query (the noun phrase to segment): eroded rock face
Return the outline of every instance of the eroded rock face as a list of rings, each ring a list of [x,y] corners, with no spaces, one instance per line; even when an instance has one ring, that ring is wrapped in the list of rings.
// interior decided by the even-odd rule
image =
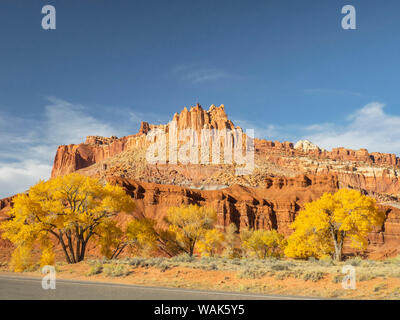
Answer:
[[[88,136],[86,142],[76,145],[72,144],[59,146],[55,157],[51,176],[52,178],[74,172],[80,169],[85,168],[99,162],[112,157],[126,150],[132,142],[137,142],[130,139],[135,136],[124,137],[119,139],[115,137],[107,138],[95,136]]]
[[[9,197],[0,200],[0,221],[1,221],[7,218],[6,212],[10,209],[12,205],[12,201],[13,197]]]
[[[157,128],[168,133],[168,125],[152,125],[146,122],[142,122],[138,133],[134,135],[128,136],[122,138],[112,137],[109,138],[96,136],[88,136],[85,143],[77,145],[63,145],[58,148],[55,158],[51,176],[53,178],[60,175],[64,175],[90,166],[94,164],[113,157],[122,152],[136,148],[146,149],[150,142],[146,139],[146,135],[153,129]],[[234,129],[233,123],[228,119],[223,105],[216,107],[212,105],[207,112],[200,105],[196,105],[189,110],[185,107],[180,114],[176,113],[173,118],[176,123],[178,132],[185,129],[193,129],[200,132],[201,129]]]
[[[309,174],[324,174],[333,173],[337,174],[342,185],[366,190],[371,193],[382,193],[396,196],[400,195],[400,160],[394,154],[370,153],[365,149],[353,150],[342,148],[336,148],[331,151],[322,150],[314,144],[305,140],[295,143],[254,139],[256,168],[260,168],[247,181],[248,186],[264,186],[263,181],[266,175],[274,175],[284,177],[292,177],[300,173]],[[108,138],[92,136],[88,137],[85,143],[77,145],[60,146],[57,151],[52,172],[52,178],[92,166],[108,159],[113,159],[118,155],[126,153],[126,157],[120,156],[125,159],[120,163],[116,161],[115,165],[110,161],[100,168],[111,172],[101,172],[97,167],[86,171],[99,176],[117,175],[138,180],[169,184],[175,184],[187,186],[203,184],[216,185],[230,185],[244,182],[228,172],[232,169],[227,166],[212,169],[213,175],[206,181],[193,177],[193,173],[200,170],[191,171],[186,170],[189,176],[185,176],[184,165],[170,166],[166,168],[160,166],[154,170],[155,165],[148,165],[146,170],[147,174],[138,176],[134,173],[129,173],[130,154],[135,153],[145,152],[150,142],[147,138],[148,133],[153,129],[157,128],[167,133],[170,125],[152,125],[143,121],[137,134],[121,138],[113,137]],[[193,129],[199,132],[203,129],[234,130],[241,130],[228,119],[223,105],[216,107],[212,105],[208,110],[204,110],[199,104],[189,109],[185,108],[180,113],[173,116],[178,132],[187,129]],[[179,172],[179,176],[171,175],[172,171]],[[146,165],[144,157],[141,165]]]
[[[316,150],[320,151],[320,148],[318,146],[307,140],[300,140],[294,145],[294,149],[298,149],[304,152],[307,152],[311,151]]]
[[[193,204],[214,208],[217,213],[217,227],[224,228],[233,222],[240,229],[244,228],[267,229],[265,230],[275,229],[288,237],[293,231],[290,226],[300,210],[304,208],[304,204],[318,199],[325,192],[333,193],[339,189],[340,183],[337,175],[328,174],[326,175],[303,175],[293,178],[280,178],[274,177],[268,178],[268,188],[255,188],[236,185],[220,190],[198,190],[175,186],[133,181],[116,177],[110,178],[109,182],[123,187],[135,200],[137,204],[136,215],[156,219],[161,225],[169,207],[174,206]],[[369,246],[366,253],[370,256],[376,258],[383,258],[389,256],[397,255],[400,244],[400,209],[389,205],[379,205],[380,210],[386,212],[386,219],[384,225],[380,228],[376,228],[368,236]],[[347,246],[346,252],[355,252]]]
[[[214,208],[219,216],[217,224],[221,227],[225,227],[234,222],[238,228],[275,229],[288,236],[291,232],[289,226],[304,203],[318,199],[325,192],[334,192],[338,189],[339,183],[336,175],[307,176],[303,175],[294,178],[284,178],[270,177],[267,188],[257,188],[235,185],[219,190],[197,190],[179,186],[158,184],[142,182],[116,177],[109,177],[108,182],[122,186],[136,201],[137,205],[136,213],[140,216],[144,216],[155,219],[161,223],[169,207],[191,204],[195,204]]]
[[[316,200],[325,192],[335,193],[340,187],[339,177],[334,174],[319,174],[317,175],[300,175],[294,178],[282,177],[266,177],[266,188],[258,188],[235,185],[226,188],[215,190],[200,190],[179,186],[135,181],[115,176],[108,178],[108,182],[123,187],[126,191],[136,202],[135,216],[155,219],[161,226],[165,226],[164,218],[169,207],[192,204],[210,207],[217,211],[217,227],[224,228],[233,222],[239,230],[245,228],[266,229],[275,229],[288,237],[292,232],[290,226],[305,203]],[[367,253],[371,258],[384,258],[390,256],[397,255],[400,247],[400,210],[397,203],[378,206],[386,213],[386,219],[384,225],[380,228],[376,228],[369,236],[369,245]],[[0,261],[9,259],[13,247],[9,241],[0,240],[0,248],[2,252],[0,256]],[[5,213],[12,206],[12,198],[0,200],[0,214],[5,218]],[[127,218],[123,214],[122,219]],[[347,252],[353,251],[347,248]]]
[[[370,234],[370,250],[384,256],[400,243],[400,212],[398,208],[400,192],[400,160],[394,154],[370,153],[365,149],[355,150],[336,148],[331,151],[324,150],[309,141],[300,141],[296,143],[254,139],[255,155],[255,169],[251,175],[237,176],[233,165],[225,164],[214,165],[151,164],[146,163],[145,153],[149,144],[149,132],[155,128],[167,133],[171,124],[157,125],[142,122],[138,134],[120,138],[110,137],[89,136],[83,144],[60,146],[57,151],[51,177],[55,177],[77,171],[82,174],[93,176],[122,185],[136,199],[138,206],[137,214],[154,218],[162,223],[162,218],[169,206],[192,203],[214,207],[218,213],[218,225],[225,226],[232,222],[240,228],[248,227],[276,229],[288,236],[291,231],[289,226],[304,203],[315,200],[321,196],[323,192],[334,192],[339,188],[348,187],[357,189],[376,198],[387,214],[387,219],[383,228]],[[223,105],[217,107],[213,105],[206,111],[199,104],[189,109],[185,108],[172,117],[177,130],[193,129],[197,132],[203,129],[234,130],[242,130],[228,119]],[[0,200],[0,214],[11,206],[11,200]]]
[[[3,239],[2,240],[1,232],[0,230],[0,262],[7,261],[9,260],[12,252],[14,248],[10,241]],[[12,205],[12,198],[14,197],[9,197],[0,200],[0,223],[5,220],[9,218],[7,214],[7,213],[10,209]]]

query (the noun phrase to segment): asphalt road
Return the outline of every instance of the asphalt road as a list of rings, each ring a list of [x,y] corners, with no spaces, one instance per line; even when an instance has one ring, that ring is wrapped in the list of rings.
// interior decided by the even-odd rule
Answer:
[[[99,299],[112,300],[213,300],[279,300],[308,299],[300,297],[283,296],[252,294],[247,294],[210,291],[212,292],[172,288],[151,287],[97,282],[66,280],[56,280],[56,289],[43,290],[40,278],[30,278],[22,276],[16,276],[0,275],[0,300],[59,300],[95,300]]]

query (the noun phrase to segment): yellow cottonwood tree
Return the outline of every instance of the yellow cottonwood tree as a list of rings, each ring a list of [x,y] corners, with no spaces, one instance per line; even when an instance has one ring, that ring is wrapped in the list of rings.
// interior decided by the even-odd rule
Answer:
[[[241,233],[242,244],[243,248],[247,249],[260,259],[264,259],[267,257],[279,257],[283,255],[283,250],[286,245],[286,241],[283,235],[279,233],[275,230],[258,230],[252,231],[246,230]]]
[[[216,229],[205,230],[203,237],[199,240],[198,244],[198,248],[200,252],[203,256],[208,256],[212,257],[221,249],[224,239],[224,234],[220,231]]]
[[[100,247],[100,251],[102,255],[108,259],[117,259],[126,247],[127,245],[126,233],[118,224],[116,220],[108,219],[98,226],[98,230],[96,232],[96,237],[97,243]]]
[[[187,206],[183,205],[179,207],[170,207],[167,213],[166,220],[169,225],[169,231],[175,234],[176,240],[182,250],[191,256],[193,255],[196,244],[204,234],[206,230],[212,229],[217,217],[215,210],[209,208],[196,205],[189,205]]]
[[[230,223],[225,229],[224,236],[224,242],[223,246],[225,247],[223,254],[226,257],[231,258],[231,259],[240,257],[241,253],[241,249],[236,247],[237,238],[237,233],[238,229],[234,223]]]
[[[9,212],[10,219],[0,225],[3,232],[3,238],[9,239],[17,248],[13,255],[13,261],[16,262],[14,269],[18,271],[27,267],[25,261],[34,243],[40,243],[42,251],[42,264],[54,260],[51,237],[59,241],[63,250],[67,263],[75,263],[84,260],[88,242],[95,236],[101,237],[101,233],[105,226],[109,226],[111,218],[121,212],[133,212],[135,205],[133,201],[121,187],[108,184],[104,186],[97,179],[84,176],[76,173],[52,179],[46,182],[42,181],[30,188],[28,194],[20,194],[13,199],[14,205]]]
[[[152,252],[156,251],[164,255],[171,257],[179,253],[180,249],[176,241],[175,236],[172,232],[157,227],[157,223],[155,220],[147,218],[142,218],[138,219],[135,219],[128,224],[126,232],[127,244],[128,245],[134,248],[138,251],[145,252]]]
[[[385,214],[379,211],[376,204],[376,200],[368,196],[362,195],[359,191],[347,189],[341,189],[334,194],[326,193],[319,199],[313,202],[306,204],[304,210],[300,211],[294,222],[291,226],[295,231],[288,239],[288,245],[284,253],[289,257],[302,258],[312,257],[320,258],[327,255],[333,255],[334,259],[339,261],[342,260],[343,245],[346,238],[351,239],[351,246],[355,248],[366,248],[367,244],[367,234],[372,231],[373,226],[381,226],[385,218]]]

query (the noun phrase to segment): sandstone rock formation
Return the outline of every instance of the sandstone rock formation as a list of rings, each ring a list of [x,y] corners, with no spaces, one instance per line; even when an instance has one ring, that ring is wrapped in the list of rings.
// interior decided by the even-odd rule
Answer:
[[[311,151],[316,150],[320,151],[321,150],[318,146],[307,140],[300,140],[294,145],[294,149],[298,149],[302,151],[307,153],[307,152]]]
[[[172,125],[179,132],[186,129],[192,129],[198,132],[203,129],[231,130],[242,134],[241,128],[237,127],[228,119],[223,105],[217,107],[213,105],[206,111],[199,104],[175,114],[170,124],[156,125],[142,122],[138,133],[123,138],[90,136],[81,144],[60,146],[55,156],[52,177],[75,172],[97,177],[123,186],[137,201],[137,214],[154,218],[162,223],[162,218],[169,206],[190,203],[210,206],[216,209],[218,214],[218,225],[223,228],[233,221],[239,228],[248,227],[276,229],[288,236],[291,231],[289,226],[304,203],[317,199],[324,192],[333,192],[342,187],[355,188],[376,198],[387,215],[384,227],[374,231],[369,238],[370,244],[369,248],[370,254],[380,257],[397,252],[394,248],[400,244],[400,159],[393,154],[369,153],[366,149],[354,150],[336,148],[331,151],[325,150],[308,141],[302,140],[295,143],[254,139],[255,159],[255,169],[250,175],[235,175],[235,164],[187,164],[166,162],[162,164],[151,164],[146,161],[146,151],[153,138],[149,139],[154,129],[167,133]],[[12,198],[0,200],[0,216],[11,207]]]
[[[308,141],[298,141],[295,146],[290,142],[269,141],[261,139],[254,139],[256,169],[251,177],[246,178],[247,183],[231,174],[232,168],[226,165],[216,167],[211,165],[214,178],[210,176],[207,181],[190,177],[192,171],[182,169],[183,165],[171,166],[162,166],[146,165],[144,151],[150,143],[147,136],[152,129],[157,128],[167,133],[170,125],[153,125],[143,122],[137,134],[121,138],[88,137],[85,143],[77,145],[60,146],[57,151],[52,172],[52,177],[91,167],[96,164],[102,164],[85,171],[101,176],[117,175],[146,181],[187,186],[194,185],[231,185],[235,183],[243,183],[249,186],[263,186],[264,176],[271,175],[293,177],[301,173],[306,174],[337,173],[341,183],[355,188],[366,190],[371,193],[377,193],[388,194],[395,197],[400,196],[400,159],[393,154],[369,153],[366,149],[352,150],[341,148],[336,148],[331,151],[322,150],[317,146]],[[197,131],[202,129],[239,130],[227,117],[224,106],[217,107],[213,105],[206,111],[199,104],[189,109],[184,108],[180,114],[176,113],[172,120],[176,125],[178,131],[191,128]],[[126,165],[127,161],[131,163],[132,154],[141,154],[140,161],[140,166],[147,166],[143,175],[139,176],[129,171],[132,166],[136,168],[138,164]],[[179,172],[179,178],[169,173],[173,171]],[[116,155],[121,155],[117,160]],[[204,170],[210,173],[210,169]]]
[[[7,218],[6,212],[11,208],[12,204],[12,198],[14,197],[9,197],[0,200],[0,221],[5,220],[3,219]]]
[[[294,220],[299,211],[303,208],[305,203],[318,199],[325,192],[334,192],[338,190],[340,185],[337,175],[330,174],[326,175],[301,175],[295,178],[282,178],[272,177],[268,179],[267,188],[255,188],[236,185],[220,190],[199,190],[169,185],[162,185],[131,180],[115,177],[109,178],[109,182],[123,187],[135,200],[137,204],[136,215],[153,218],[163,225],[163,218],[170,206],[178,206],[182,204],[193,204],[202,205],[214,208],[218,214],[217,227],[223,229],[231,223],[235,224],[238,228],[275,229],[287,236],[293,233],[289,226]],[[400,232],[400,209],[390,206],[381,206],[380,209],[386,213],[386,219],[382,228],[376,229],[369,236],[369,247],[366,253],[379,258],[384,257],[387,252],[397,252]],[[346,252],[355,251],[347,247]]]

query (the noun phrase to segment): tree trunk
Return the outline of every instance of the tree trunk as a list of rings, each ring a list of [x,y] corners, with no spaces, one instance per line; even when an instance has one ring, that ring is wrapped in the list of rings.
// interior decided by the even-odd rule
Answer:
[[[66,259],[68,264],[71,264],[72,262],[72,261],[68,253],[67,247],[66,246],[62,237],[62,235],[60,232],[59,236],[59,240],[63,249]]]
[[[191,241],[189,247],[189,256],[193,256],[195,244],[195,241]]]
[[[110,259],[117,259],[119,256],[123,251],[127,245],[126,243],[125,243],[121,245],[116,248],[112,254]]]
[[[339,243],[335,242],[335,251],[334,260],[338,261],[342,261],[342,247]]]
[[[344,234],[342,233],[339,235],[341,236],[339,240],[338,238],[339,238],[338,232],[337,234],[334,230],[331,230],[332,237],[333,239],[335,252],[334,255],[334,260],[338,261],[342,261],[343,255],[343,244]]]
[[[85,256],[86,247],[87,241],[82,241],[82,246],[80,251],[80,255],[78,261],[79,262],[84,260]]]
[[[75,263],[77,262],[77,258],[79,258],[75,256],[73,245],[71,237],[71,234],[69,233],[67,233],[67,237],[68,245],[72,259],[72,262]]]

